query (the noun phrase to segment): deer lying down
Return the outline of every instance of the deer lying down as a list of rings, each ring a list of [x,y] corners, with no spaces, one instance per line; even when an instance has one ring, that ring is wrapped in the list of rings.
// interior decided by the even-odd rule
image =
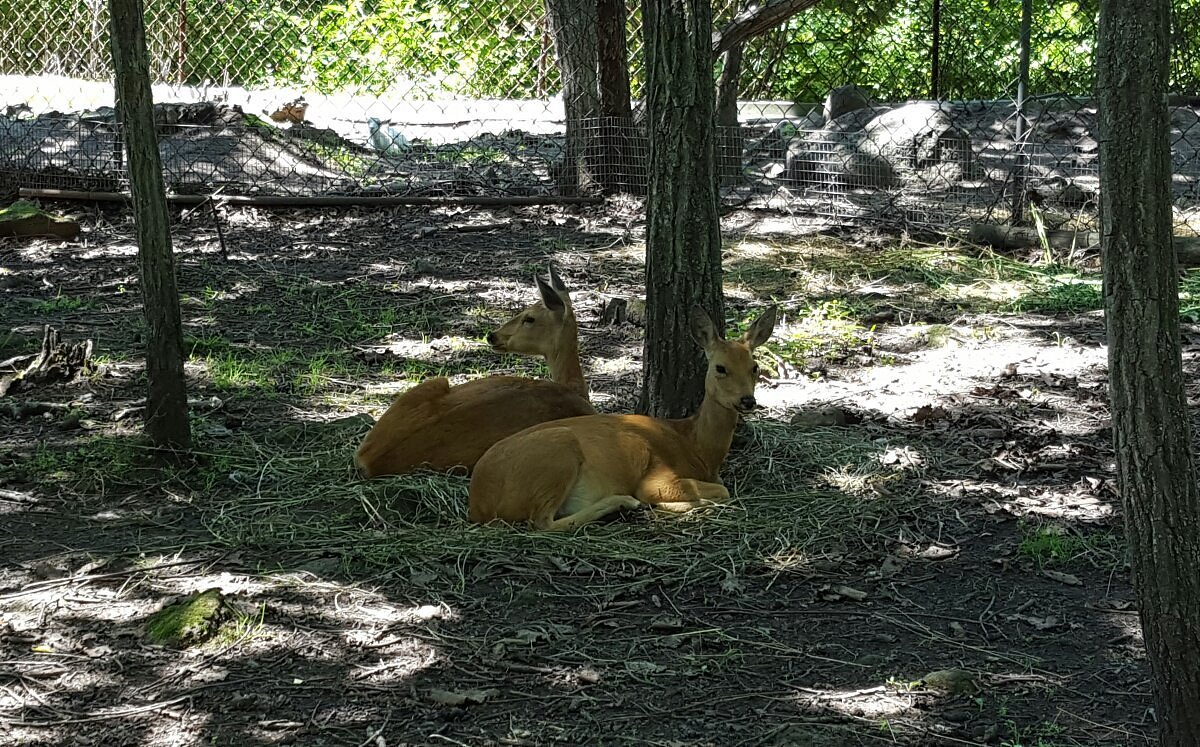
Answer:
[[[568,290],[552,268],[549,284],[535,277],[542,300],[522,310],[511,320],[487,336],[493,350],[545,356],[551,373],[552,381],[510,376],[485,377],[452,387],[445,377],[431,378],[398,396],[364,439],[354,458],[360,474],[365,477],[402,474],[424,466],[441,472],[464,466],[469,472],[481,456],[496,442],[525,428],[546,421],[594,413],[579,360],[577,324]]]
[[[528,522],[541,530],[571,530],[620,510],[648,503],[665,510],[680,511],[729,498],[728,490],[719,482],[719,470],[728,453],[739,415],[755,408],[754,391],[758,373],[751,351],[768,340],[773,330],[777,313],[773,307],[759,317],[739,341],[723,340],[705,311],[694,307],[690,321],[693,338],[704,348],[708,360],[704,400],[695,416],[677,421],[637,415],[590,415],[536,425],[495,444],[478,462],[470,483],[469,519],[480,523],[498,519],[510,522]]]

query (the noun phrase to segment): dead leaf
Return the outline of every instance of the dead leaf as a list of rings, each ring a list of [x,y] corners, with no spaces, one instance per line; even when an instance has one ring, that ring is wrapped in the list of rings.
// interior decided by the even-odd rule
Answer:
[[[674,631],[681,630],[684,626],[682,619],[678,617],[661,616],[652,620],[649,625],[650,629],[654,631]]]
[[[934,560],[940,560],[956,556],[959,552],[957,548],[952,548],[935,545],[930,546],[919,552],[917,557]]]
[[[1050,570],[1043,570],[1041,574],[1050,579],[1067,585],[1076,586],[1082,586],[1083,582],[1077,577],[1071,574]]]
[[[934,406],[926,404],[920,407],[910,416],[913,421],[920,424],[940,420],[944,420],[948,418],[948,414],[945,409],[940,406]]]
[[[1020,614],[1004,616],[1006,621],[1017,621],[1026,623],[1040,631],[1052,630],[1063,626],[1063,622],[1055,616],[1038,617]]]
[[[727,593],[739,593],[745,590],[744,584],[735,576],[731,574],[726,574],[720,583],[720,588]]]
[[[826,585],[821,588],[819,592],[819,597],[825,601],[839,601],[843,599],[848,599],[859,602],[864,601],[869,596],[866,592],[842,585]]]
[[[433,688],[428,691],[428,700],[441,705],[454,706],[474,705],[483,703],[499,694],[499,689],[472,689],[460,692],[454,692]]]

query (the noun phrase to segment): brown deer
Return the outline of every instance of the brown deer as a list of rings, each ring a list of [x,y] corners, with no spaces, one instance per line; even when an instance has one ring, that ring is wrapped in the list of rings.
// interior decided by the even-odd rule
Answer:
[[[703,347],[708,361],[704,399],[698,411],[687,419],[670,420],[637,415],[588,415],[536,425],[496,443],[477,463],[469,486],[469,519],[480,523],[498,519],[510,522],[527,522],[542,530],[571,530],[615,512],[645,504],[674,512],[729,499],[729,492],[719,480],[719,471],[728,453],[739,416],[756,408],[754,392],[759,370],[751,351],[771,337],[777,315],[774,306],[760,316],[740,340],[728,341],[722,338],[708,315],[698,307],[692,310],[690,324],[693,338]]]
[[[579,358],[577,323],[568,289],[552,268],[549,283],[535,277],[541,300],[518,313],[514,318],[488,335],[488,342],[495,351],[544,356],[553,379],[543,380],[512,376],[485,377],[452,387],[445,377],[431,378],[399,395],[363,440],[356,453],[355,463],[362,477],[403,474],[422,467],[445,472],[463,466],[469,473],[481,456],[496,442],[525,428],[546,421],[594,413]]]

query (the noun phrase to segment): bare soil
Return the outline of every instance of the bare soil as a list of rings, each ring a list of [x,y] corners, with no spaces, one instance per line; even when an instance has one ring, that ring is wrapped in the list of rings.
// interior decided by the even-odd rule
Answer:
[[[348,460],[366,422],[409,382],[442,371],[458,378],[504,370],[539,375],[538,363],[488,352],[479,337],[534,295],[531,276],[551,259],[575,293],[587,370],[600,410],[631,410],[637,398],[641,328],[599,324],[603,301],[639,294],[641,235],[636,205],[586,209],[223,212],[221,238],[207,210],[178,213],[175,232],[198,455],[169,464],[137,441],[144,390],[136,251],[128,213],[68,206],[85,228],[77,243],[7,240],[0,244],[0,359],[34,350],[47,324],[68,340],[93,339],[101,370],[77,380],[0,399],[0,743],[16,745],[976,745],[1148,745],[1155,731],[1147,668],[1126,564],[1110,445],[1102,319],[1098,313],[1031,314],[965,301],[896,272],[864,272],[868,259],[929,251],[892,237],[822,234],[783,218],[743,213],[727,219],[727,278],[732,320],[774,300],[787,312],[778,338],[792,339],[820,321],[829,345],[772,349],[775,377],[760,388],[763,410],[742,427],[726,468],[734,505],[708,514],[668,519],[638,515],[559,538],[462,524],[465,481],[355,483]],[[223,635],[185,651],[150,644],[145,620],[170,600],[218,587],[237,613]],[[448,492],[441,517],[423,492]],[[836,301],[846,313],[811,313]]]

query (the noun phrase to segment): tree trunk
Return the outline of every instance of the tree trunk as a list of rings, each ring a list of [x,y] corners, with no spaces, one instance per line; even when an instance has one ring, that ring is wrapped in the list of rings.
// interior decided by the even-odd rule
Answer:
[[[1169,52],[1169,0],[1141,3],[1101,0],[1097,53],[1101,174],[1100,200],[1110,383],[1117,464],[1145,643],[1154,678],[1161,745],[1200,746],[1200,548],[1200,497],[1190,449],[1191,439],[1182,372],[1176,267],[1172,250],[1171,177],[1166,98]]]
[[[628,17],[625,0],[597,0],[598,41],[600,139],[596,154],[603,162],[597,165],[597,175],[605,192],[629,191],[644,194],[645,176],[645,140],[634,129],[633,123],[628,63],[627,26]]]
[[[731,47],[722,54],[722,70],[717,82],[717,122],[720,128],[718,135],[718,171],[721,184],[736,184],[742,176],[742,161],[743,139],[741,134],[738,107],[743,50],[743,45],[739,43]]]
[[[599,103],[599,116],[632,122],[632,111],[628,64],[627,27],[627,13],[625,0],[597,0],[598,27]]]
[[[155,446],[187,450],[191,443],[184,372],[181,319],[157,135],[154,121],[145,37],[144,12],[141,0],[110,0],[111,24],[111,47],[116,79],[117,110],[126,147],[139,252],[139,264],[143,306],[147,327],[146,371],[149,387],[145,421],[146,432]]]
[[[691,339],[688,322],[691,305],[702,306],[719,326],[724,320],[719,222],[714,159],[714,88],[712,79],[711,10],[709,0],[644,0],[643,11],[648,80],[649,176],[646,265],[647,309],[641,411],[660,417],[681,417],[695,410],[702,398],[706,360],[698,345]]]
[[[599,49],[597,35],[597,0],[546,0],[548,15],[555,42],[562,84],[562,94],[566,120],[566,142],[561,184],[568,194],[590,195],[599,192],[600,183],[589,161],[599,107]]]

